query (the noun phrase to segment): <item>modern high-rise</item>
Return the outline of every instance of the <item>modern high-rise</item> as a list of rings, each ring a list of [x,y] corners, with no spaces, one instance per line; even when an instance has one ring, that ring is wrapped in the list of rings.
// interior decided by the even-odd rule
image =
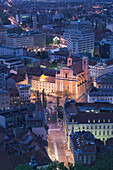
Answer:
[[[66,38],[67,42],[67,46],[68,50],[71,50],[73,55],[74,54],[75,54],[87,52],[92,53],[93,56],[94,50],[94,40],[95,40],[94,36],[94,32],[91,31],[86,29],[84,30],[78,30],[76,29],[72,31],[71,32],[67,30],[67,32],[64,32],[63,36],[65,40]]]

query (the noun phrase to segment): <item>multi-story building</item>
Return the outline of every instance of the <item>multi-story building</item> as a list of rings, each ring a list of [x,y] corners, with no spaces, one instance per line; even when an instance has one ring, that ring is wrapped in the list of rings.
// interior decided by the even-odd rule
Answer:
[[[35,91],[39,90],[37,91],[42,92],[44,88],[44,92],[47,94],[51,94],[56,92],[56,88],[55,77],[53,76],[48,76],[43,74],[40,76],[29,76],[29,80],[31,83],[30,82],[31,88],[32,89]]]
[[[112,74],[113,70],[113,59],[110,60],[104,61],[102,61],[102,60],[96,64],[93,64],[96,62],[92,62],[92,64],[89,64],[90,72],[90,76],[94,78],[98,77],[106,73],[110,73],[111,72]]]
[[[2,45],[0,45],[0,56],[5,56],[3,55],[8,56],[9,55],[14,56],[12,55],[19,56],[23,56],[23,48],[16,47],[12,46]]]
[[[73,55],[74,54],[75,54],[87,52],[92,53],[93,56],[94,50],[94,33],[89,30],[85,29],[87,30],[74,30],[70,32],[64,32],[63,35],[64,39],[68,40],[67,41],[67,46],[68,50],[71,50]]]
[[[67,60],[67,67],[60,69],[60,73],[58,72],[57,71],[56,78],[56,91],[60,91],[62,93],[70,93],[74,96],[73,97],[77,99],[79,97],[86,91],[89,86],[90,80],[90,75],[88,67],[88,60],[86,56],[85,55],[81,61],[79,58],[78,62],[73,62],[71,53],[71,51]]]
[[[7,66],[7,68],[12,69],[17,71],[19,69],[24,66],[24,64],[22,60],[14,56],[1,56],[0,58],[0,62],[3,64]]]
[[[7,39],[7,30],[0,21],[0,45],[4,44],[5,46]]]
[[[80,20],[80,19],[77,21],[69,21],[68,24],[67,23],[64,29],[65,32],[70,32],[71,34],[74,30],[75,32],[75,28],[77,30],[87,29],[91,30],[92,28],[91,22],[90,21]]]
[[[5,65],[1,64],[0,65],[0,89],[6,89],[6,78],[9,74],[9,70]]]
[[[22,24],[23,21],[27,21],[27,19],[31,18],[31,14],[16,14],[16,21],[21,24]]]
[[[93,83],[94,87],[98,88],[102,88],[106,89],[113,88],[113,73],[107,73],[103,75],[93,80],[95,81]]]
[[[60,59],[66,59],[68,55],[68,53],[64,51],[56,51],[56,52],[49,54],[50,62],[52,63],[53,61],[57,61],[56,62]]]
[[[32,48],[34,45],[34,39],[32,35],[28,34],[19,35],[17,34],[11,34],[7,36],[7,45],[12,46],[20,47],[27,48]]]
[[[31,32],[32,37],[33,35],[34,41],[34,45],[36,48],[43,49],[43,51],[46,47],[46,34],[44,32],[40,31],[33,31],[35,32]]]
[[[108,102],[85,103],[76,103],[73,99],[69,101],[67,101],[65,102],[64,107],[64,114],[63,118],[64,126],[64,131],[66,136],[68,149],[70,149],[69,145],[70,143],[70,135],[73,128],[73,132],[84,131],[90,131],[95,137],[96,138],[101,140],[105,142],[107,139],[113,137],[113,104],[107,103]]]
[[[108,41],[104,39],[104,40],[101,41],[99,49],[99,53],[101,58],[113,58],[113,41]]]
[[[22,86],[22,84],[18,84],[17,87],[19,94],[19,99],[21,102],[24,101],[28,101],[29,103],[31,95],[30,94],[30,90],[31,86],[23,84]]]
[[[96,87],[92,88],[92,90],[88,92],[88,102],[91,103],[92,103],[96,101],[104,101],[102,102],[106,101],[112,103],[113,103],[113,88],[94,88]]]
[[[34,131],[35,134],[37,128],[37,133],[36,135],[42,137],[44,141],[47,139],[44,134],[45,134],[43,128],[45,128],[46,122],[46,115],[42,106],[42,105],[35,104],[31,104],[29,105],[13,108],[8,110],[4,110],[0,112],[0,126],[5,129],[5,134],[8,135],[12,135],[12,133],[15,137],[19,136],[29,128]],[[39,127],[40,131],[38,129]],[[47,136],[47,131],[46,134]],[[42,126],[42,130],[41,128]]]
[[[38,16],[38,23],[41,25],[46,25],[48,22],[48,17],[47,13],[39,13]]]
[[[70,136],[70,148],[72,155],[72,157],[74,164],[78,163],[85,164],[89,164],[93,163],[96,159],[96,147],[94,135],[89,132],[85,132],[81,131],[83,132],[79,131],[81,132],[77,132],[73,133],[73,131]]]
[[[27,32],[21,35],[15,34],[9,34],[7,37],[7,45],[12,46],[27,48],[32,49],[36,48],[43,49],[46,47],[46,34],[40,31],[30,31],[32,32]]]
[[[8,91],[7,91],[0,89],[0,110],[6,110],[10,108],[10,102],[9,95]]]
[[[33,15],[33,30],[36,30],[37,28],[37,15]]]
[[[94,87],[92,87],[92,88],[88,93],[88,102],[92,102],[90,103],[97,101],[97,100],[102,101],[107,101],[111,103],[113,103],[113,74],[111,73],[108,73],[104,74],[99,77],[94,79],[93,83]]]

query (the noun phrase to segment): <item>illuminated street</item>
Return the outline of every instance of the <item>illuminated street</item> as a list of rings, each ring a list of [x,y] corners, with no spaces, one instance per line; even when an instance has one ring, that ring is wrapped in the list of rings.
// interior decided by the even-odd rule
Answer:
[[[53,161],[58,160],[60,162],[65,162],[66,167],[68,164],[67,158],[66,155],[66,142],[64,133],[62,129],[62,127],[58,127],[57,124],[57,114],[55,112],[55,105],[54,108],[53,108],[51,113],[49,114],[48,127],[49,125],[48,140],[48,153],[49,155],[52,160]]]
[[[67,162],[66,151],[66,143],[64,134],[62,130],[58,127],[57,126],[56,124],[49,124],[49,129],[48,144],[48,153],[50,157],[53,160],[51,161],[58,160],[60,162],[65,162],[65,165],[67,165],[68,160]]]

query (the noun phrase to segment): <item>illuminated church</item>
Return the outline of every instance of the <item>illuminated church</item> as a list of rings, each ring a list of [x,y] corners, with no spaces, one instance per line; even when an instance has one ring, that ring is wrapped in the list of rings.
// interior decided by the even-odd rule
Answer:
[[[74,98],[76,99],[78,98],[88,89],[90,80],[90,73],[88,67],[88,61],[86,54],[81,61],[81,59],[74,61],[74,59],[72,59],[72,57],[71,50],[69,56],[67,59],[67,67],[60,69],[60,73],[57,72],[56,77],[56,91],[71,93]]]

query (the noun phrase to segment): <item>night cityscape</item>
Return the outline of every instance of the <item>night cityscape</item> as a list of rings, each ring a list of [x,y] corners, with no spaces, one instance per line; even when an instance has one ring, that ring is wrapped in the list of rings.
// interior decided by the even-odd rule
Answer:
[[[113,0],[20,0],[0,0],[0,170],[91,170],[113,170]]]

